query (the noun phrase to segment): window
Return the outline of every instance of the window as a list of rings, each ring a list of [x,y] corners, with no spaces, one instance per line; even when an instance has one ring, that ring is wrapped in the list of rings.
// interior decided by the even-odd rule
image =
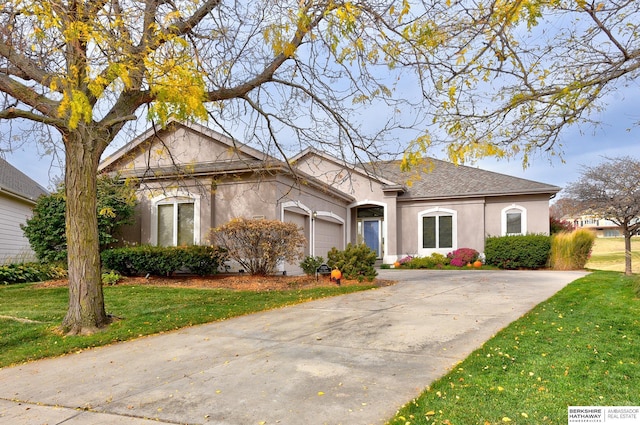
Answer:
[[[158,204],[158,245],[163,246],[181,246],[194,244],[194,203],[173,203],[171,204]]]
[[[523,235],[527,233],[526,218],[526,208],[513,204],[511,206],[507,207],[502,210],[502,235]]]
[[[178,196],[163,197],[155,198],[153,203],[152,220],[151,243],[160,246],[181,246],[199,244],[200,225],[199,220],[199,201],[198,197]]]
[[[457,244],[456,230],[456,212],[452,210],[448,210],[440,208],[424,211],[419,214],[420,218],[419,227],[420,225],[419,238],[419,251],[421,255],[429,255],[434,252],[444,251],[448,252],[455,248]]]
[[[442,215],[440,216],[431,216],[423,217],[423,241],[422,248],[451,248],[453,243],[452,232],[452,216],[446,215]]]

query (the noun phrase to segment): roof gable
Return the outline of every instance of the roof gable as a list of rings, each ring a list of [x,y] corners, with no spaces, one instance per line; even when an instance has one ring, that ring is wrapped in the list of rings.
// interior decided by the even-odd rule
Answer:
[[[340,186],[354,174],[379,183],[383,186],[395,186],[396,183],[387,179],[384,175],[377,173],[375,169],[371,169],[351,164],[325,153],[312,148],[308,148],[292,158],[291,162],[295,168],[303,170],[308,173],[313,175],[331,185]],[[318,173],[322,174],[319,177]]]
[[[158,131],[152,127],[102,161],[99,167],[99,171],[158,169],[171,167],[177,164],[183,166],[191,164],[218,163],[237,161],[265,161],[270,158],[263,153],[246,145],[239,143],[233,139],[199,124],[173,121],[165,128]]]
[[[5,192],[24,199],[26,200],[35,202],[39,196],[49,193],[43,187],[3,159],[0,157],[0,192]]]

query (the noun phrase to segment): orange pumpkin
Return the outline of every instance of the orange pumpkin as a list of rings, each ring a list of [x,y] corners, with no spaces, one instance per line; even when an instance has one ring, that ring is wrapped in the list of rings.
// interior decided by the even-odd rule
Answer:
[[[397,261],[395,262],[394,263],[394,267],[397,268],[401,266],[401,264]]]
[[[341,271],[337,269],[335,269],[331,271],[331,279],[336,280],[337,280],[341,279],[342,275]]]
[[[476,260],[473,264],[473,265],[475,268],[479,268],[482,267],[483,264],[480,260]]]

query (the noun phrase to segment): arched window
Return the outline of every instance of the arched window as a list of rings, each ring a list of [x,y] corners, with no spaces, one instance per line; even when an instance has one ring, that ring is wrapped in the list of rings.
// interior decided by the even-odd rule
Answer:
[[[200,201],[199,196],[182,193],[176,193],[171,195],[164,195],[157,197],[152,200],[151,241],[152,245],[165,246],[181,246],[198,244],[200,241]]]
[[[457,249],[457,212],[454,210],[439,208],[426,210],[419,213],[419,241],[418,252],[422,255],[429,255],[434,252],[447,253],[453,250]]]
[[[527,217],[525,208],[515,204],[512,205],[503,209],[502,208],[501,221],[502,236],[513,235],[523,235],[527,233]]]

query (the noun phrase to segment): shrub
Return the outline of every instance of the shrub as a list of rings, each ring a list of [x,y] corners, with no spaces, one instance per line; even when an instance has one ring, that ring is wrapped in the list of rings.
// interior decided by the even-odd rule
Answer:
[[[450,263],[452,266],[461,267],[474,262],[479,258],[479,252],[474,249],[470,248],[460,248],[446,255],[450,259]]]
[[[47,196],[41,196],[37,201],[33,209],[33,215],[21,227],[39,261],[45,263],[66,261],[67,251],[65,228],[65,217],[66,203],[64,191],[64,187],[60,186],[56,192]],[[119,227],[132,222],[136,204],[135,191],[130,185],[122,181],[117,177],[104,176],[99,177],[97,183],[97,203],[98,227],[100,248],[104,249],[117,242],[116,233]]]
[[[415,269],[426,269],[441,268],[450,264],[450,258],[442,254],[434,253],[429,256],[425,257],[415,257],[410,260],[403,265],[408,268]]]
[[[130,247],[107,250],[101,253],[102,265],[105,270],[113,270],[128,276],[147,274],[161,276],[168,276],[177,271],[185,271],[200,275],[215,274],[220,266],[227,258],[224,250],[216,247],[208,246],[159,247],[143,245],[142,246]]]
[[[274,220],[235,218],[224,225],[212,230],[210,234],[210,238],[214,244],[223,248],[228,252],[228,256],[243,266],[246,271],[254,275],[266,275],[274,273],[279,262],[294,262],[301,259],[303,255],[303,250],[306,240],[301,229],[295,223],[283,222]]]
[[[595,239],[594,233],[585,229],[579,229],[572,232],[563,232],[555,234],[552,238],[550,259],[549,260],[550,267],[557,270],[568,270],[583,269],[590,256]]]
[[[317,269],[320,265],[324,263],[323,257],[319,256],[308,256],[299,264],[305,274],[311,276],[315,275]]]
[[[498,237],[488,237],[485,243],[485,248],[486,264],[496,266],[503,269],[537,269],[546,267],[549,257],[551,246],[551,236],[543,235],[531,234],[533,235],[522,235]]]
[[[105,285],[114,285],[118,283],[121,280],[122,276],[118,274],[118,273],[114,271],[111,271],[107,273],[102,273],[102,283]]]
[[[68,275],[66,269],[61,265],[54,263],[50,264],[36,263],[23,263],[21,264],[11,264],[0,266],[0,284],[6,285],[11,284],[36,282],[40,281],[65,278]]]
[[[333,269],[336,268],[341,271],[343,278],[348,279],[356,279],[360,281],[365,279],[370,281],[374,279],[377,273],[374,267],[377,256],[376,252],[372,250],[365,244],[358,244],[356,245],[349,243],[343,252],[333,247],[327,254],[328,258],[327,265]]]
[[[550,231],[551,235],[562,232],[571,232],[575,229],[574,225],[570,222],[566,220],[562,220],[554,217],[550,217]]]

